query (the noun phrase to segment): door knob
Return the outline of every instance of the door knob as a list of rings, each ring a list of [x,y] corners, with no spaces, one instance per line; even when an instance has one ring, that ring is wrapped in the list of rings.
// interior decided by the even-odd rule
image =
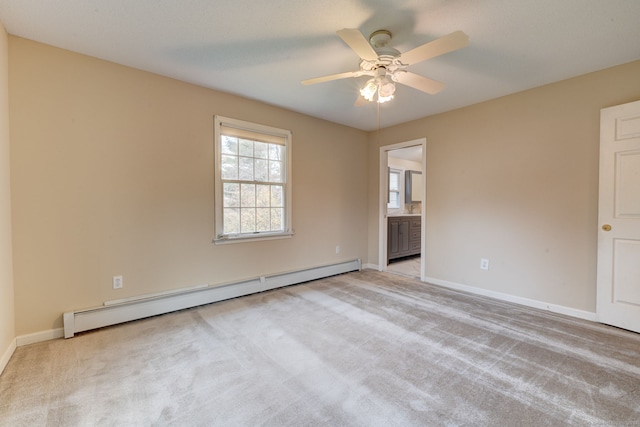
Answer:
[[[605,224],[602,226],[602,230],[606,231],[610,231],[612,229],[611,225],[607,224]]]

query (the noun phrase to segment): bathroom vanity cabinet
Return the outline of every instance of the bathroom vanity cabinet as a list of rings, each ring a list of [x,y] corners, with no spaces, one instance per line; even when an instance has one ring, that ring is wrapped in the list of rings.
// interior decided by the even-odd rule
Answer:
[[[421,217],[418,215],[403,215],[399,216],[388,216],[387,257],[388,261],[394,259],[419,254],[421,253]]]

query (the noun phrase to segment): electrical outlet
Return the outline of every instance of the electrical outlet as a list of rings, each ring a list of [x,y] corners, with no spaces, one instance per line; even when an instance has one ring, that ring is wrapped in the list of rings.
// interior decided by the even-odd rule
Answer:
[[[480,262],[480,269],[485,270],[489,270],[489,261],[490,260],[482,258]]]
[[[123,288],[123,276],[113,276],[112,285],[113,283],[113,289],[118,289]]]
[[[335,251],[336,249],[336,254],[339,254],[341,249],[339,245],[337,245]]]

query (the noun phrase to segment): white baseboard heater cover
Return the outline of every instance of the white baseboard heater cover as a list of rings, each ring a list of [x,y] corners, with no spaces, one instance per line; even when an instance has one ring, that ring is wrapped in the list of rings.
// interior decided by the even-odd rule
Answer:
[[[63,317],[65,338],[71,338],[76,333],[149,317],[229,299],[277,288],[305,282],[361,269],[361,261],[358,259],[330,265],[316,267],[285,273],[259,277],[254,279],[223,285],[202,286],[156,294],[146,295],[116,301],[106,302],[103,306],[63,313]]]

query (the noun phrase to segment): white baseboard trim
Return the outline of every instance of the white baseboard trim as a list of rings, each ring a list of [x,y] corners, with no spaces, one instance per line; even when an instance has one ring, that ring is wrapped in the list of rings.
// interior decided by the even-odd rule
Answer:
[[[17,347],[23,346],[40,342],[56,339],[64,337],[64,329],[62,328],[47,330],[25,335],[18,336],[16,339],[16,343]]]
[[[0,359],[0,373],[1,375],[9,361],[14,353],[16,349],[16,339],[12,339],[9,345],[9,346],[3,354],[1,358]]]
[[[367,263],[362,266],[363,269],[369,269],[379,271],[381,271],[378,265],[379,264],[375,264]]]
[[[498,292],[456,283],[434,278],[426,277],[425,282],[452,289],[471,293],[521,305],[552,312],[595,322],[598,320],[596,312],[590,312],[569,307],[553,304],[545,302]]]

